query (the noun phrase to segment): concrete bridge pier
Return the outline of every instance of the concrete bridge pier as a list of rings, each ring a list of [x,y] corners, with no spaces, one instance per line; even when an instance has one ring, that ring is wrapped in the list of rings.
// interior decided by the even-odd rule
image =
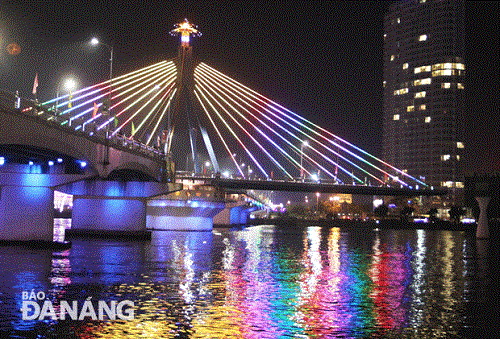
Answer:
[[[478,203],[480,209],[480,213],[478,223],[477,221],[476,238],[480,239],[489,238],[488,216],[487,215],[488,204],[489,204],[491,198],[489,197],[477,197],[475,198]]]
[[[0,186],[0,241],[23,241],[38,240],[46,242],[53,242],[53,224],[54,192],[50,187],[10,185]]]
[[[258,209],[255,207],[249,207],[242,204],[227,204],[225,208],[217,214],[214,218],[214,224],[223,225],[229,225],[246,224],[249,216],[251,212],[252,212]]]
[[[127,232],[138,232],[145,231],[146,219],[146,198],[140,198],[97,197],[74,196],[72,218],[72,232],[80,230],[85,230],[86,232],[99,234],[101,232],[109,233],[114,232],[126,233]]]
[[[106,236],[129,236],[141,238],[149,238],[151,233],[146,231],[146,222],[147,202],[150,197],[179,190],[183,187],[178,184],[151,182],[85,180],[59,186],[58,190],[73,195],[72,225],[66,234],[73,235]]]
[[[224,209],[224,203],[211,201],[197,200],[154,199],[149,201],[147,205],[146,228],[153,230],[199,231],[212,231],[214,222],[213,221],[214,216]]]

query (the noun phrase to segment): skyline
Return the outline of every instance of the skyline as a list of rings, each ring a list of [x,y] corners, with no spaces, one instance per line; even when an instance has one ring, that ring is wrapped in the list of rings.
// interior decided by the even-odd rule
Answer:
[[[0,13],[1,50],[0,59],[0,88],[13,91],[19,89],[21,95],[30,97],[34,78],[38,72],[40,98],[45,99],[55,97],[56,82],[68,73],[75,73],[82,87],[105,80],[108,73],[109,50],[92,48],[87,43],[93,35],[115,48],[114,74],[119,75],[159,60],[175,58],[179,40],[167,34],[175,24],[186,18],[198,26],[203,35],[193,41],[195,56],[275,101],[376,155],[380,155],[382,100],[383,17],[390,2],[361,2],[281,4],[234,3],[229,4],[167,4],[163,10],[156,8],[142,8],[132,4],[125,10],[111,11],[112,6],[95,3],[59,2],[55,5],[45,4],[36,11],[29,10],[29,4],[16,4],[8,0]],[[474,13],[483,14],[475,17],[474,25],[468,24],[469,44],[466,48],[466,65],[469,75],[474,74],[478,77],[468,77],[466,90],[478,103],[471,103],[470,111],[491,112],[490,119],[477,119],[478,114],[471,114],[470,127],[475,131],[467,142],[470,146],[472,166],[481,166],[485,156],[497,157],[498,104],[495,96],[487,93],[492,88],[498,88],[498,61],[493,53],[482,53],[487,46],[489,51],[499,50],[490,44],[498,34],[498,23],[488,20],[489,13],[478,11],[484,5],[468,2],[466,18]],[[11,42],[18,42],[22,52],[16,56],[7,55],[5,48]]]

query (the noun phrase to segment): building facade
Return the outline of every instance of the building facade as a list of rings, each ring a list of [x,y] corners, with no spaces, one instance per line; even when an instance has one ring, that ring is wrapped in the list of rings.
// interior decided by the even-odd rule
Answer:
[[[393,2],[384,20],[384,70],[383,135],[382,156],[384,160],[406,171],[411,175],[421,179],[430,186],[448,188],[454,193],[464,187],[461,164],[465,147],[463,136],[464,127],[461,123],[464,110],[462,99],[465,86],[465,69],[463,41],[463,1],[443,0],[407,0]]]

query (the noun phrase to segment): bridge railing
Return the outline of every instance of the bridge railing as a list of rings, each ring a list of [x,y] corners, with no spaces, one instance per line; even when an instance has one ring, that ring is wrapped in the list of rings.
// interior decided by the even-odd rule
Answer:
[[[67,117],[58,115],[56,111],[43,107],[36,101],[18,97],[15,93],[0,90],[0,108],[7,111],[37,118],[41,123],[50,125],[64,130],[71,134],[80,135],[102,144],[116,148],[139,153],[144,156],[152,157],[159,160],[164,158],[163,150],[144,144],[119,133],[109,138],[109,130],[102,129],[97,131],[97,124],[93,123],[88,123],[84,124],[84,119],[78,119],[71,120]]]

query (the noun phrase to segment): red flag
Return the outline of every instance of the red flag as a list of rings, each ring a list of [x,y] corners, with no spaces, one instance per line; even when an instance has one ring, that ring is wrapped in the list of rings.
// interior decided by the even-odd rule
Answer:
[[[32,93],[35,95],[36,95],[38,84],[38,74],[36,73],[34,81]]]
[[[93,112],[92,117],[93,119],[96,115],[98,110],[98,107],[96,103],[94,101],[93,108]]]

